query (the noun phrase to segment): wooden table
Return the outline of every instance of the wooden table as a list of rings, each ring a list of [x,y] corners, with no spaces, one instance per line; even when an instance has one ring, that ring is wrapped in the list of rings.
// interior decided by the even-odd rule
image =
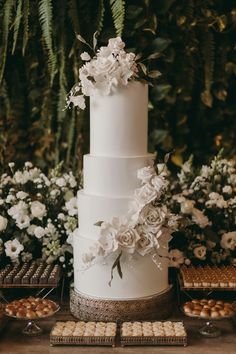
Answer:
[[[177,313],[170,319],[184,320],[188,332],[189,344],[187,347],[180,347],[176,346],[172,347],[118,347],[114,348],[106,347],[50,347],[49,338],[49,334],[52,327],[56,320],[70,320],[74,318],[70,315],[68,305],[64,305],[58,313],[52,318],[45,320],[39,322],[44,331],[42,335],[35,337],[28,337],[22,334],[20,334],[25,322],[14,320],[10,321],[5,329],[0,335],[0,353],[7,354],[76,354],[80,353],[95,354],[105,354],[109,353],[118,354],[149,354],[162,353],[167,354],[171,353],[178,354],[236,354],[236,326],[234,320],[226,320],[218,321],[217,324],[222,330],[222,336],[217,338],[210,339],[204,338],[198,333],[198,328],[205,322],[201,320],[185,317],[181,314]]]

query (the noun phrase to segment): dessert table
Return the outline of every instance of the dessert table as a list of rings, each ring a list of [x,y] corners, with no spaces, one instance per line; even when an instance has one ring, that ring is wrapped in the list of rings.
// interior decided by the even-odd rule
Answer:
[[[61,354],[67,352],[71,354],[80,353],[102,354],[111,353],[117,354],[122,353],[132,354],[147,353],[151,354],[158,353],[192,354],[196,353],[212,354],[223,353],[232,354],[236,352],[236,324],[235,320],[227,320],[217,321],[217,325],[222,331],[222,335],[217,338],[203,338],[198,332],[199,327],[204,324],[204,320],[200,320],[187,317],[177,311],[170,319],[183,320],[186,326],[188,334],[188,347],[177,346],[169,347],[164,347],[158,346],[154,347],[127,347],[123,348],[119,346],[114,348],[108,347],[78,347],[74,346],[68,347],[51,347],[49,341],[49,335],[52,327],[56,320],[61,321],[74,319],[69,312],[69,304],[65,303],[57,314],[53,317],[40,321],[40,324],[43,329],[43,333],[39,336],[31,337],[23,335],[21,332],[23,325],[22,321],[12,320],[8,323],[6,328],[0,335],[0,353],[11,354]]]

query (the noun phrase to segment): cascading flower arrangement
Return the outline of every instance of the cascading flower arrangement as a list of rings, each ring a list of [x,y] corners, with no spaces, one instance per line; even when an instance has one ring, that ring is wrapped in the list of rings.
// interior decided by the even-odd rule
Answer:
[[[56,263],[61,265],[64,272],[70,277],[73,269],[72,248],[72,234],[77,225],[77,209],[76,200],[77,182],[72,173],[62,173],[60,164],[47,176],[38,168],[34,167],[31,162],[26,162],[23,169],[15,169],[15,163],[9,163],[10,170],[9,174],[5,173],[0,176],[0,267],[10,262],[16,263],[29,261],[33,259],[43,259],[47,264]]]
[[[158,260],[158,256],[168,258],[168,243],[172,238],[171,234],[177,230],[178,224],[178,216],[172,213],[166,205],[167,190],[169,185],[168,177],[168,172],[165,164],[156,164],[158,165],[145,167],[137,171],[137,177],[141,182],[142,186],[135,190],[133,201],[130,202],[128,215],[123,217],[115,217],[110,221],[98,221],[95,225],[100,226],[100,234],[98,240],[83,257],[84,264],[89,267],[98,261],[112,255],[116,255],[115,261],[112,267],[111,279],[112,281],[114,268],[117,268],[119,274],[122,279],[122,274],[120,261],[123,254],[129,255],[138,254],[142,256],[149,255],[159,268],[161,266]]]
[[[211,164],[202,166],[200,170],[192,168],[192,157],[184,164],[178,176],[178,180],[172,193],[171,205],[172,211],[179,214],[184,222],[180,230],[174,237],[172,241],[171,262],[173,266],[178,266],[182,263],[206,264],[232,264],[236,266],[236,161],[222,158],[222,152],[212,160]]]
[[[147,58],[140,61],[140,56],[133,53],[129,53],[124,50],[125,44],[120,37],[109,39],[108,46],[102,46],[96,51],[97,41],[95,40],[93,49],[79,34],[77,38],[86,45],[93,56],[92,58],[88,52],[81,53],[81,58],[85,63],[79,70],[79,82],[75,84],[68,95],[66,102],[66,107],[73,105],[80,109],[84,110],[86,106],[85,101],[85,96],[92,96],[97,94],[108,95],[111,93],[114,88],[120,85],[127,85],[132,80],[141,80],[151,84],[154,80],[160,76],[160,72],[155,70],[148,71],[148,70],[143,61],[148,60],[155,59],[158,55],[152,54]]]

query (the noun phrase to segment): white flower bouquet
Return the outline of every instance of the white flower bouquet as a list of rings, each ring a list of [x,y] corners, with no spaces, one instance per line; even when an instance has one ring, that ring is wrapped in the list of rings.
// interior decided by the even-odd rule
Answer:
[[[195,264],[226,264],[228,263],[236,265],[236,161],[228,160],[223,158],[221,153],[213,159],[210,165],[204,166],[199,170],[193,168],[192,163],[192,157],[184,164],[181,171],[178,175],[178,180],[173,191],[173,196],[171,202],[173,211],[180,214],[183,222],[179,232],[175,236],[172,242],[173,252],[172,250],[173,257],[172,262],[175,266],[185,262],[191,262]]]
[[[144,65],[143,61],[158,58],[157,53],[152,54],[147,58],[140,61],[140,57],[135,55],[134,53],[129,53],[124,50],[125,44],[120,37],[110,39],[107,46],[103,46],[96,50],[97,45],[96,34],[94,35],[94,44],[93,48],[79,35],[76,37],[82,42],[87,45],[88,49],[91,52],[92,58],[88,52],[84,52],[81,54],[81,58],[85,63],[79,70],[79,82],[74,85],[67,98],[66,107],[70,107],[72,104],[80,109],[84,110],[86,106],[85,101],[85,96],[92,96],[98,93],[104,95],[109,95],[116,86],[123,85],[128,85],[129,82],[133,80],[141,80],[150,83],[160,76],[160,72],[155,70],[148,71],[147,67]]]
[[[15,170],[14,162],[9,164],[10,170],[9,174],[5,173],[0,176],[0,267],[10,262],[16,263],[29,261],[33,259],[43,259],[47,264],[55,263],[59,263],[68,276],[72,275],[73,264],[71,239],[72,241],[72,234],[77,225],[77,210],[75,193],[77,189],[77,182],[72,173],[61,173],[61,164],[56,168],[47,176],[38,168],[34,167],[30,162],[26,162],[22,170]]]
[[[122,276],[120,261],[123,254],[130,255],[136,253],[142,256],[150,255],[154,261],[159,267],[158,256],[164,257],[168,258],[168,244],[172,237],[171,234],[177,230],[178,222],[178,217],[169,211],[166,205],[167,190],[169,183],[167,177],[168,173],[165,164],[156,164],[158,165],[145,167],[137,171],[137,177],[141,180],[142,186],[135,190],[133,201],[130,203],[129,214],[125,217],[115,217],[110,221],[98,221],[95,225],[100,226],[100,235],[95,245],[91,248],[89,252],[85,253],[83,259],[85,265],[90,266],[94,263],[112,254],[117,256],[112,267],[111,280],[113,276],[113,269],[117,267],[118,272],[121,278]]]

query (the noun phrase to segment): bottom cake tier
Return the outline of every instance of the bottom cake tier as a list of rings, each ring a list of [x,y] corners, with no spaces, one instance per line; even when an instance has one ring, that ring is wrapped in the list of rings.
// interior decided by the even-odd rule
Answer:
[[[161,293],[147,297],[125,300],[115,300],[92,297],[77,291],[72,288],[70,295],[70,311],[75,317],[85,321],[112,321],[119,322],[123,321],[146,320],[156,319],[156,320],[168,318],[172,313],[173,301],[173,290],[171,285],[166,290]]]

